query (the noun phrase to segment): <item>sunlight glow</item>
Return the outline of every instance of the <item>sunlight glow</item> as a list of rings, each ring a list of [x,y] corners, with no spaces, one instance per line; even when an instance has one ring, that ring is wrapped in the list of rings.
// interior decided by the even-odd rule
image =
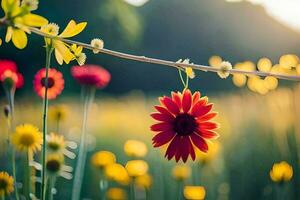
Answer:
[[[123,0],[126,2],[132,5],[137,7],[142,6],[150,0]]]
[[[300,6],[300,1],[298,0],[245,0],[243,1],[248,1],[254,4],[262,5],[265,9],[269,15],[276,19],[278,21],[296,30],[300,31],[300,14],[299,10]],[[235,2],[240,2],[244,0],[225,0],[230,3]]]

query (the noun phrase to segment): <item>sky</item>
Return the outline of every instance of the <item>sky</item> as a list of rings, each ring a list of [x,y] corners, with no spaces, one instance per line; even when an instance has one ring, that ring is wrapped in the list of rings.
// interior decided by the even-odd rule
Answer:
[[[280,22],[300,32],[300,14],[299,10],[300,6],[300,0],[226,0],[227,2],[234,3],[238,3],[244,1],[248,1],[254,4],[260,5],[263,6],[268,14]]]

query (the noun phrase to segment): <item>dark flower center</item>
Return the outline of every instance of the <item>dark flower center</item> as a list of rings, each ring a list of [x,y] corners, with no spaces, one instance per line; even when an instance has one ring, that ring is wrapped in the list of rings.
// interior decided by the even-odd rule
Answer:
[[[49,77],[48,80],[47,87],[46,84],[46,78],[42,78],[41,81],[42,86],[49,88],[53,87],[55,82],[53,78]]]
[[[46,166],[47,170],[50,172],[55,173],[59,171],[61,166],[61,163],[57,160],[54,159],[52,160],[47,161]]]
[[[6,188],[8,184],[6,180],[2,179],[0,179],[0,189],[2,190],[6,190]]]
[[[196,121],[194,117],[186,113],[178,114],[174,121],[174,131],[176,131],[179,135],[184,136],[189,135],[193,133],[197,127],[197,125]]]

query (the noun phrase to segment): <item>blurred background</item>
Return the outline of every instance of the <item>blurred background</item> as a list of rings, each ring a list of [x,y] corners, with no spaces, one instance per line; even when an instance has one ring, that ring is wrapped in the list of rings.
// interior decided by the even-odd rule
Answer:
[[[70,1],[53,0],[41,1],[37,13],[60,25],[62,30],[70,20],[87,21],[89,26],[75,40],[87,42],[96,37],[103,38],[106,48],[128,53],[175,61],[181,58],[190,58],[192,63],[207,64],[211,55],[219,55],[233,63],[249,60],[255,63],[262,57],[269,57],[275,65],[281,55],[289,53],[300,55],[300,15],[298,10],[300,2],[293,0],[120,0],[74,0]],[[190,88],[209,96],[219,114],[217,121],[221,124],[220,135],[213,153],[195,163],[187,163],[193,173],[183,181],[188,185],[198,184],[205,187],[207,200],[246,199],[300,199],[300,193],[298,189],[300,185],[299,165],[300,147],[300,128],[298,123],[300,114],[300,86],[295,82],[281,81],[278,89],[265,95],[254,93],[245,88],[238,88],[233,85],[231,78],[223,80],[213,73],[196,72],[196,78],[191,81]],[[87,63],[100,65],[109,70],[113,77],[107,88],[97,94],[89,120],[89,142],[90,151],[87,163],[94,151],[103,150],[112,151],[117,157],[117,161],[123,164],[131,158],[124,153],[123,146],[128,139],[136,139],[144,142],[148,148],[148,153],[144,159],[148,162],[153,179],[153,183],[149,192],[150,199],[177,199],[177,180],[171,172],[176,163],[165,161],[163,151],[151,147],[151,134],[149,127],[153,122],[149,116],[157,102],[157,96],[169,95],[170,91],[183,90],[176,70],[166,67],[124,60],[105,55],[96,55],[87,51]],[[14,59],[25,78],[25,87],[16,92],[16,124],[27,122],[32,123],[41,127],[41,100],[34,94],[32,82],[35,73],[42,67],[44,62],[43,47],[43,38],[31,34],[29,45],[22,51],[16,49],[11,43],[2,45],[0,49],[0,59]],[[52,66],[64,73],[65,90],[56,100],[50,102],[50,106],[64,105],[65,118],[62,122],[61,132],[70,140],[78,141],[81,126],[82,112],[79,103],[80,86],[70,76],[70,65],[59,66],[53,58]],[[294,173],[292,180],[281,187],[271,181],[269,173],[274,163],[286,160],[293,168]],[[93,166],[88,164],[84,180],[83,195],[87,199],[99,199],[99,175]],[[71,192],[72,181],[66,181],[62,179],[55,199],[68,199]],[[1,107],[6,104],[4,92],[1,88]],[[5,131],[5,118],[0,116],[1,130]],[[55,131],[55,119],[50,119],[50,131]],[[75,165],[72,159],[68,164]]]

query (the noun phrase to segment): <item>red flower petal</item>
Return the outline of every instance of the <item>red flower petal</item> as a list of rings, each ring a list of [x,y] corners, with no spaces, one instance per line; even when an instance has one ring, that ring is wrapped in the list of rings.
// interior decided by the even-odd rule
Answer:
[[[181,108],[181,93],[177,92],[179,93],[172,92],[171,94],[172,96],[172,100],[176,103],[179,108]]]
[[[199,126],[201,131],[204,130],[212,130],[218,128],[218,124],[214,122],[201,122],[203,123],[199,123]]]
[[[166,156],[168,160],[172,159],[176,153],[178,149],[178,147],[180,144],[180,136],[177,135],[177,137],[176,135],[169,145],[165,154],[165,158]]]
[[[179,107],[177,105],[171,98],[167,97],[162,97],[164,98],[160,99],[161,103],[172,113],[176,115],[180,112]]]
[[[194,93],[192,99],[193,97],[193,104],[195,104],[198,100],[199,102],[199,100],[201,96],[200,92],[198,91]]]
[[[210,120],[216,116],[217,116],[217,113],[216,112],[212,112],[210,113],[209,113],[205,115],[198,118],[198,121],[201,122]]]
[[[172,130],[172,125],[170,123],[162,122],[163,123],[158,123],[151,126],[151,130],[154,131],[165,131]]]
[[[190,89],[189,91],[188,89],[184,91],[182,101],[182,107],[184,112],[186,113],[190,110],[192,103],[192,95],[190,91]]]
[[[189,155],[189,145],[191,142],[188,136],[184,136],[186,137],[181,137],[180,141],[180,145],[178,151],[177,150],[175,157],[177,163],[182,157],[182,161],[185,163],[186,162]]]
[[[197,148],[203,152],[207,152],[208,150],[208,146],[206,142],[203,138],[196,134],[191,134],[190,136],[193,143]]]
[[[168,114],[164,113],[165,114],[157,113],[152,113],[151,116],[153,119],[160,121],[166,122],[170,122],[174,120],[174,116],[169,113]]]
[[[156,110],[162,114],[171,114],[172,115],[167,109],[161,106],[154,106]]]
[[[196,130],[196,133],[202,137],[208,139],[214,139],[218,137],[219,136],[216,132],[208,130],[198,130],[200,129]]]
[[[198,117],[206,114],[210,111],[211,111],[213,104],[203,105],[202,106],[200,101],[195,105],[193,106],[195,107],[193,107],[191,112],[193,116]]]
[[[196,157],[194,148],[191,141],[189,143],[189,152],[193,161],[194,161]]]
[[[175,135],[176,134],[172,131],[163,131],[165,132],[161,132],[154,136],[152,139],[154,147],[158,147],[163,145],[171,141],[172,139]]]

